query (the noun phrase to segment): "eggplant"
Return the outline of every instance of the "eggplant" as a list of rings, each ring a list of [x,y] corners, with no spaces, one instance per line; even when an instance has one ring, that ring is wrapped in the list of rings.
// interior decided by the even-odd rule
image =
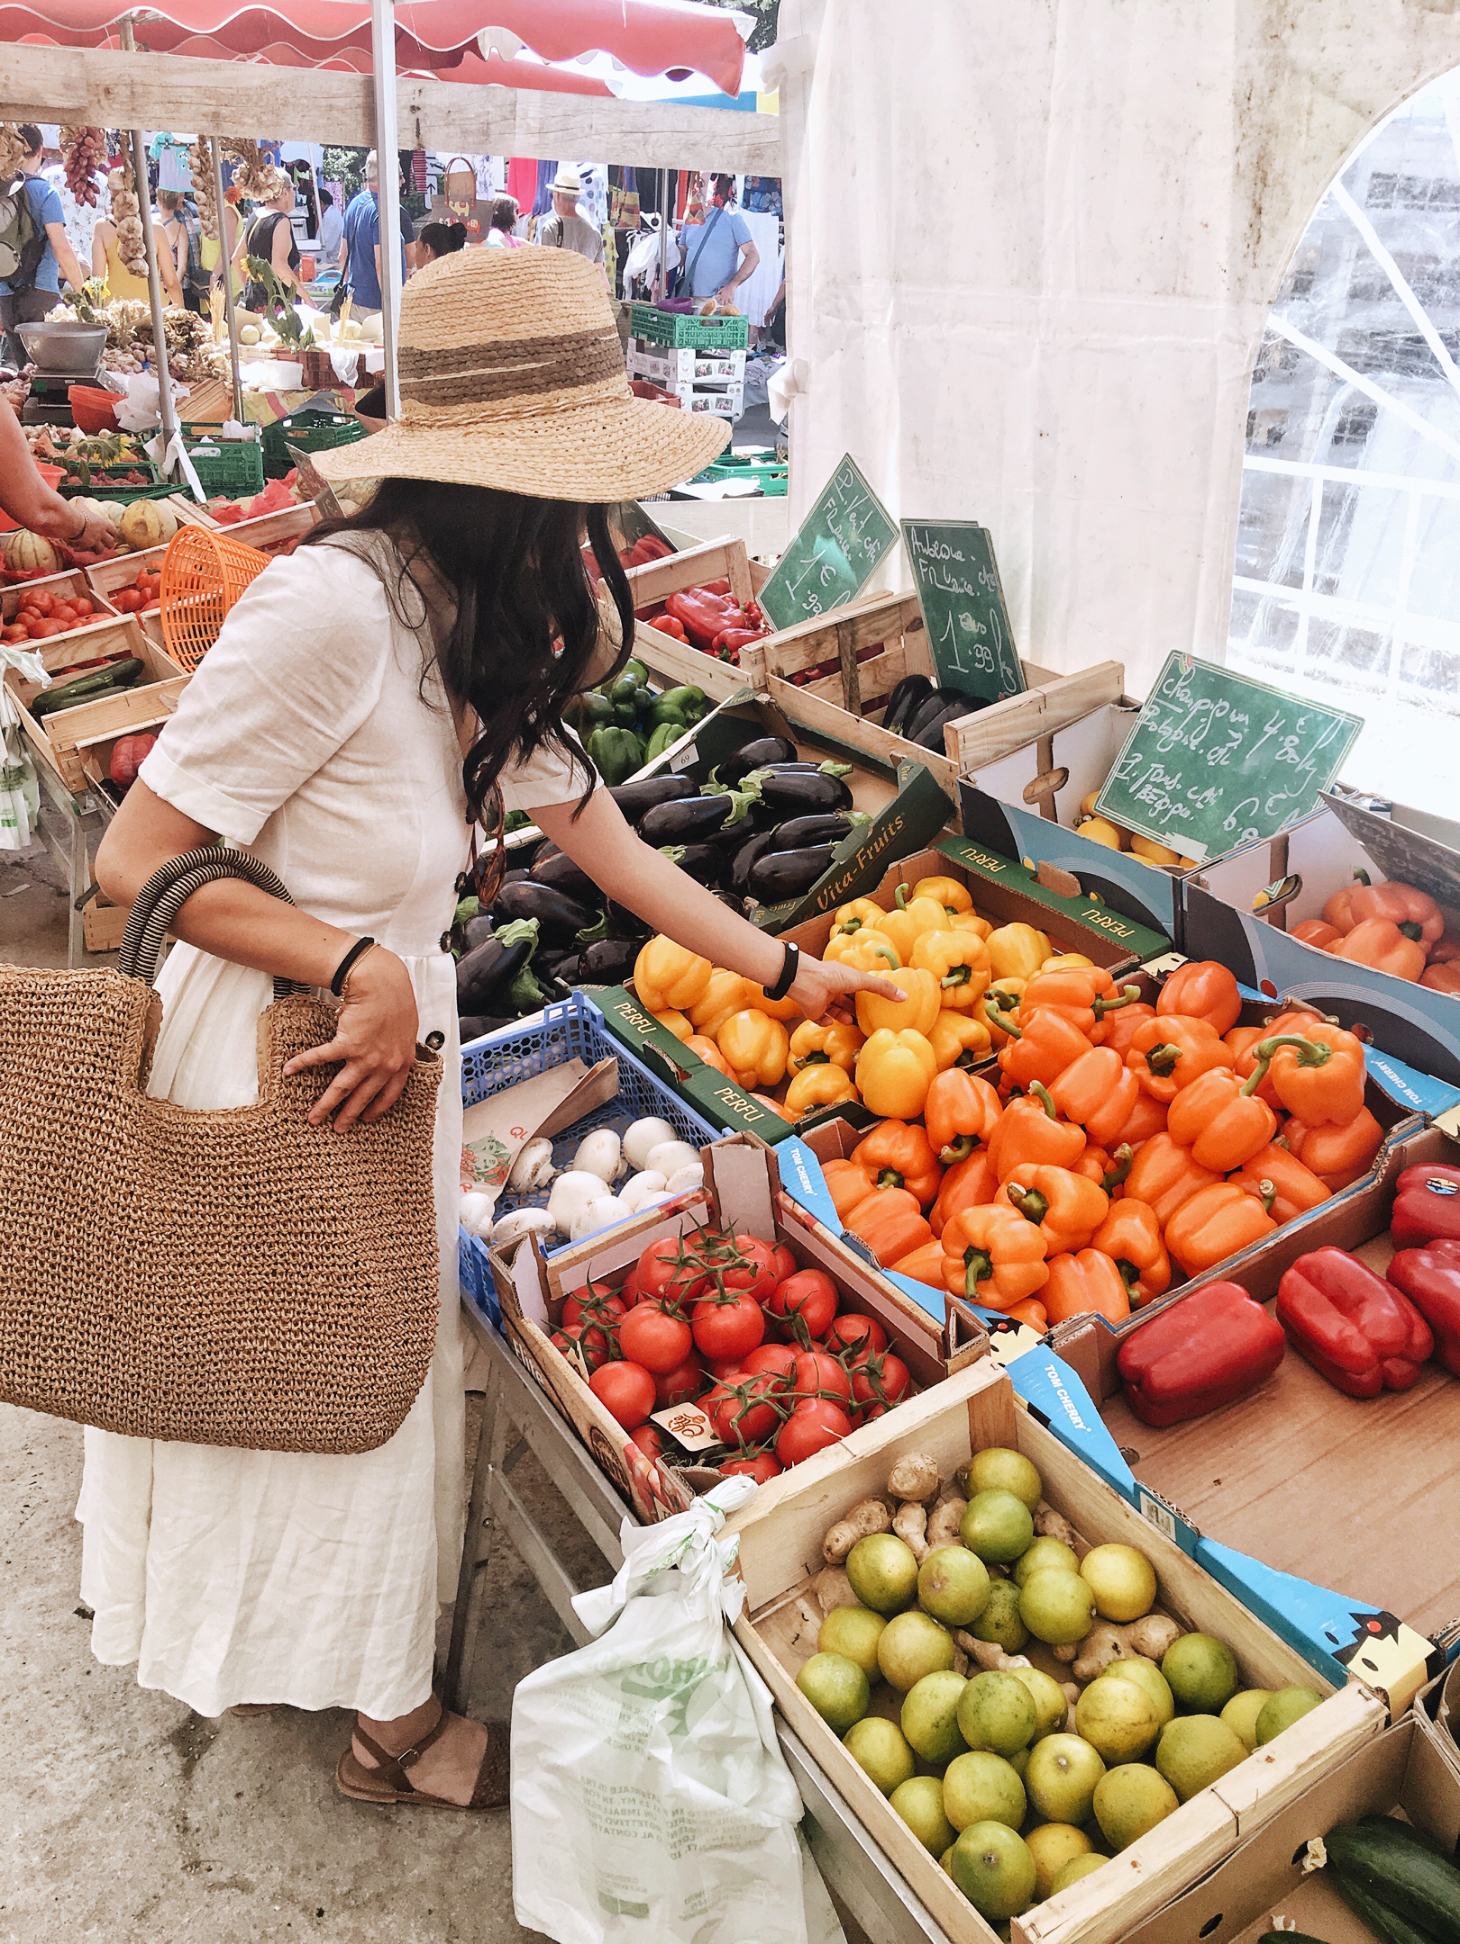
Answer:
[[[494,923],[490,913],[482,913],[466,922],[461,931],[465,951],[469,952],[487,941],[494,933]]]
[[[515,1024],[515,1017],[510,1015],[491,1015],[461,1014],[458,1018],[459,1036],[463,1045],[485,1035]]]
[[[566,949],[575,943],[580,932],[589,928],[594,922],[594,912],[549,885],[529,881],[524,877],[522,881],[505,883],[493,905],[493,915],[499,924],[520,920],[536,920],[540,928],[541,943],[548,948]]]
[[[631,977],[641,944],[639,940],[610,937],[596,941],[585,948],[579,956],[575,982],[597,985],[622,985]]]
[[[889,697],[881,725],[887,732],[906,734],[905,725],[910,715],[934,689],[930,677],[920,674],[913,674],[905,677],[896,685]]]
[[[795,762],[798,754],[795,745],[787,739],[775,737],[759,738],[743,746],[722,761],[713,772],[713,779],[734,789],[750,771],[758,768]]]
[[[757,770],[745,779],[748,788],[753,790],[765,811],[775,813],[778,819],[850,809],[853,801],[852,793],[843,780],[851,765],[824,764],[813,770],[776,767]]]
[[[571,985],[575,977],[580,953],[574,948],[564,952],[540,954],[534,959],[532,969],[541,979]]]
[[[751,799],[736,791],[710,795],[699,795],[658,805],[646,812],[638,825],[640,838],[654,847],[702,844],[708,842],[738,842],[750,831],[745,816]]]
[[[754,863],[749,872],[749,892],[763,903],[773,903],[803,894],[813,886],[833,863],[833,847],[828,844],[792,850],[767,852]]]
[[[726,865],[726,855],[723,849],[712,844],[662,845],[659,852],[700,883],[706,885],[717,884]]]
[[[641,942],[652,935],[653,928],[627,908],[611,900],[606,905],[605,916],[608,936]]]
[[[732,892],[744,895],[748,889],[748,879],[750,870],[758,859],[774,848],[772,831],[759,831],[740,847],[732,859],[727,880]]]
[[[515,868],[506,872],[503,876],[499,887],[528,882],[530,878],[530,871],[525,868]]]
[[[533,866],[530,876],[530,882],[544,884],[590,907],[596,903],[601,895],[593,882],[575,861],[565,853],[555,850],[551,856],[539,859]]]
[[[920,746],[941,754],[945,752],[944,730],[950,724],[961,719],[981,705],[963,696],[958,702],[947,706],[920,729],[915,741]]]
[[[657,805],[698,795],[698,788],[686,775],[665,773],[639,779],[612,787],[609,793],[632,825],[637,825],[645,812]]]
[[[837,845],[853,834],[862,830],[872,821],[867,813],[855,811],[839,811],[828,813],[818,813],[792,818],[779,824],[771,834],[771,849],[782,851],[821,845]]]
[[[908,740],[919,741],[936,718],[953,710],[959,713],[968,713],[972,701],[963,692],[949,688],[933,688],[909,712],[899,732]]]
[[[489,1010],[494,1002],[500,1002],[510,982],[527,964],[537,946],[537,933],[529,924],[515,928],[515,935],[493,935],[465,955],[456,965],[457,1004],[459,1013],[478,1014]]]

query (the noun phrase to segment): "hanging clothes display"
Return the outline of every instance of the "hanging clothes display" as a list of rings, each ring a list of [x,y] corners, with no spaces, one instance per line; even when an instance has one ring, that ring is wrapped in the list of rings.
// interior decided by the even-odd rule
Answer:
[[[506,193],[516,201],[521,212],[530,213],[534,210],[538,176],[538,164],[534,159],[513,157],[508,160],[506,174]]]
[[[537,165],[537,181],[533,199],[530,205],[530,212],[535,216],[544,216],[552,211],[551,185],[557,174],[559,165],[557,161],[539,161]]]
[[[188,157],[189,141],[175,137],[170,131],[156,134],[148,150],[148,158],[156,170],[156,189],[186,193],[191,193],[192,180]]]

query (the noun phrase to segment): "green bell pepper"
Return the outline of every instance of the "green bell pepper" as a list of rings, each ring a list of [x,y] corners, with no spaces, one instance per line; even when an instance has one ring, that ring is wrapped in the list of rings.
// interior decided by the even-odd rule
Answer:
[[[645,763],[650,762],[676,743],[687,733],[688,725],[671,719],[660,722],[654,729],[649,739],[645,754]]]
[[[599,727],[588,739],[586,745],[587,752],[606,784],[612,787],[624,782],[643,765],[645,758],[643,742],[630,728],[616,725]]]
[[[706,711],[707,699],[705,692],[696,685],[684,685],[664,692],[653,699],[653,718],[657,722],[673,719],[690,726],[702,718]]]
[[[631,658],[624,666],[620,679],[631,678],[641,687],[647,685],[649,678],[649,670],[643,662],[635,658]]]

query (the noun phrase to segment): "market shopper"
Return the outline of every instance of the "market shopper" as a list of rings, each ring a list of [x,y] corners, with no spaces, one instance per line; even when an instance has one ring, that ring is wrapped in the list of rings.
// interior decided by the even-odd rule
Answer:
[[[119,232],[116,222],[109,216],[94,225],[92,244],[92,277],[106,282],[110,298],[150,302],[147,274],[135,274],[122,257]],[[160,225],[153,221],[152,226],[153,247],[166,304],[182,308],[183,296],[171,250]],[[112,171],[108,179],[110,194],[115,205],[119,193],[128,188],[128,172],[119,168]]]
[[[484,241],[487,247],[516,249],[524,246],[523,240],[514,233],[520,214],[519,206],[513,196],[503,195],[494,199],[491,205],[489,230]]]
[[[734,305],[735,291],[753,275],[759,263],[759,252],[744,217],[731,206],[734,199],[733,178],[723,174],[712,178],[710,205],[698,222],[685,222],[680,233],[680,260],[684,268],[679,292],[701,301],[712,298],[724,306]]]
[[[381,307],[381,253],[377,155],[373,150],[367,154],[364,171],[365,186],[349,203],[344,220],[344,240],[341,247],[340,262],[343,280],[348,283],[355,317],[378,315]],[[401,282],[409,273],[407,230],[413,248],[415,232],[402,210],[400,265]]]
[[[157,200],[162,219],[161,228],[173,260],[175,273],[187,308],[199,315],[206,314],[210,277],[202,256],[203,231],[199,217],[190,210],[181,191],[159,190]]]
[[[343,215],[336,205],[332,192],[326,188],[320,191],[319,253],[321,265],[338,265],[343,242],[344,226]]]
[[[417,234],[418,269],[463,249],[468,241],[465,224],[434,221],[423,226]]]
[[[43,321],[58,303],[62,281],[79,291],[84,277],[66,232],[63,207],[56,191],[41,174],[45,152],[40,128],[26,123],[15,131],[24,147],[17,184],[28,203],[34,236],[14,276],[0,280],[0,327],[3,331],[6,359],[19,370],[31,361],[18,334],[18,325]]]
[[[571,250],[599,267],[606,288],[605,248],[602,234],[594,225],[577,214],[577,205],[584,189],[577,171],[565,165],[559,168],[552,186],[553,213],[544,220],[537,233],[537,243],[549,248]]]
[[[302,257],[295,239],[291,217],[297,203],[297,189],[291,177],[283,175],[275,194],[245,228],[233,254],[242,274],[250,257],[269,263],[275,276],[286,290],[299,294]],[[266,311],[271,295],[264,284],[249,276],[242,297],[243,307],[253,311]]]
[[[437,1601],[453,1597],[462,1536],[463,1360],[455,1269],[461,1116],[454,966],[442,945],[469,852],[468,825],[491,807],[523,810],[613,898],[696,952],[789,996],[814,1018],[855,988],[894,989],[849,968],[801,957],[733,913],[634,833],[560,718],[567,699],[624,662],[634,603],[608,531],[607,507],[696,474],[725,444],[721,425],[632,398],[611,307],[595,273],[571,251],[455,252],[405,285],[399,318],[401,417],[377,435],[315,458],[329,480],[382,479],[367,509],[270,564],[240,599],[123,802],[97,857],[106,895],[126,904],[165,861],[216,834],[247,846],[282,874],[298,904],[291,909],[234,880],[209,885],[184,904],[159,988],[165,1007],[148,1088],[188,1108],[245,1105],[257,1095],[255,1027],[277,973],[325,989],[364,936],[378,942],[352,963],[333,1040],[289,1063],[332,1070],[312,1117],[345,1141],[356,1118],[377,1119],[398,1097],[419,1039],[445,1038],[434,1167],[441,1268],[437,1352],[403,1427],[378,1450],[345,1458],[191,1446],[86,1431],[82,1596],[94,1610],[93,1652],[210,1716],[237,1706],[354,1707],[358,1728],[336,1771],[341,1791],[364,1801],[499,1806],[507,1799],[507,1731],[446,1714],[430,1691]],[[597,607],[578,552],[586,532],[613,605],[611,625]]]

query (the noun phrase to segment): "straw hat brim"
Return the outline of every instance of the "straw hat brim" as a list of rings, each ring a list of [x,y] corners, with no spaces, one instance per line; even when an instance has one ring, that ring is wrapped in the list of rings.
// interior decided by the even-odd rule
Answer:
[[[629,396],[556,411],[467,425],[444,423],[434,426],[396,422],[369,437],[313,455],[312,465],[328,481],[400,477],[479,486],[535,497],[592,503],[611,503],[656,493],[695,476],[724,450],[731,438],[730,422],[712,415],[691,413]]]

